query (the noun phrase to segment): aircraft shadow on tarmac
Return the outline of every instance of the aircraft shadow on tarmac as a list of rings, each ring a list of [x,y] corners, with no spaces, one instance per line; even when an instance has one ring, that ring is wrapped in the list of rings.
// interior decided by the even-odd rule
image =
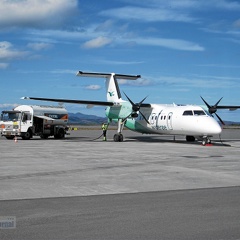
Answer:
[[[182,139],[174,139],[174,137],[172,136],[167,136],[155,135],[149,136],[151,135],[145,136],[139,135],[141,136],[128,136],[124,138],[124,142],[137,142],[156,143],[174,143],[188,145],[201,145],[201,141],[187,142],[184,138]],[[101,136],[95,138],[91,136],[92,137],[86,137],[81,136],[83,137],[67,137],[68,141],[74,141],[72,142],[81,141],[101,142],[102,142],[102,140]],[[221,146],[230,147],[232,146],[228,143],[232,141],[230,140],[225,141],[220,139],[218,140],[213,140],[212,142],[213,146]],[[107,142],[113,142],[113,138],[109,136]],[[240,141],[240,140],[236,140],[239,141]]]
[[[151,142],[168,143],[173,143],[191,145],[201,145],[201,141],[188,142],[184,139],[174,139],[172,136],[170,140],[168,136],[167,135],[166,139],[162,138],[160,138],[157,136],[151,136],[153,137],[147,136],[134,136],[129,139],[125,139],[125,143],[127,141],[132,141],[147,142]],[[219,141],[212,141],[212,145],[215,146],[226,146],[230,147],[231,145],[228,143],[226,143],[230,141],[228,141],[226,142],[218,140]]]
[[[157,143],[174,143],[188,145],[201,145],[201,141],[187,142],[184,138],[182,139],[174,139],[173,136],[169,137],[170,136],[128,136],[124,138],[124,142],[136,142]],[[29,141],[58,141],[79,142],[102,142],[102,138],[98,136],[94,137],[95,136],[88,136],[84,135],[86,136],[76,136],[72,137],[70,136],[66,136],[66,138],[62,139],[57,139],[53,138],[43,139],[36,137],[33,138]],[[212,140],[212,145],[215,146],[220,146],[231,147],[231,142],[240,142],[240,138],[239,140],[234,139],[233,141],[232,139],[224,140],[218,139],[220,140]],[[114,142],[112,138],[112,137],[109,136],[107,142]],[[21,141],[22,139],[17,139]],[[22,140],[24,141],[26,141],[26,140]]]

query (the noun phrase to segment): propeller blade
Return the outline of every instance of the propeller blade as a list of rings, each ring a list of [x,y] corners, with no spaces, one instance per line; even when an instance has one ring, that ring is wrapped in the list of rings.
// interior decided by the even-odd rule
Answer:
[[[146,117],[144,115],[140,110],[139,112],[147,123],[150,124]]]
[[[216,107],[217,107],[219,103],[222,99],[224,97],[221,97],[219,101],[213,106]]]
[[[225,124],[218,114],[216,112],[215,114],[219,120],[222,124],[222,125],[226,125]]]
[[[208,108],[209,109],[212,107],[201,97],[203,96],[200,96],[201,98]]]
[[[138,103],[140,107],[142,104],[148,96],[146,96],[140,103]]]
[[[123,92],[124,94],[131,104],[133,107],[135,105],[131,100],[125,93],[126,92]]]

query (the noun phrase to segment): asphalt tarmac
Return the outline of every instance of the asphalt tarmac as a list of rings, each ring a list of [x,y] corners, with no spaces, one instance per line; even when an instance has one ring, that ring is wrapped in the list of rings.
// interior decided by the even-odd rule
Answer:
[[[81,129],[73,132],[63,140],[56,140],[52,138],[45,140],[35,137],[31,140],[8,140],[0,137],[0,148],[1,154],[0,169],[0,239],[42,239],[181,239],[240,239],[240,161],[239,157],[240,149],[240,129],[224,130],[221,138],[214,136],[211,146],[201,146],[200,142],[188,143],[181,137],[175,137],[152,135],[142,135],[128,131],[124,131],[124,142],[118,143],[113,142],[112,138],[115,131],[109,130],[107,136],[109,141],[103,142],[101,138],[97,139],[101,134],[101,129]],[[1,223],[7,217],[14,217],[14,227],[9,229]]]

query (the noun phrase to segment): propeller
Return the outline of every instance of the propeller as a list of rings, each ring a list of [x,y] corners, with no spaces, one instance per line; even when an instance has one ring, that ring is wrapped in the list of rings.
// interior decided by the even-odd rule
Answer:
[[[147,96],[138,103],[134,103],[125,93],[124,91],[124,94],[129,101],[131,103],[133,112],[127,117],[128,118],[129,116],[136,117],[138,116],[138,112],[137,114],[138,111],[144,119],[148,124],[150,124],[146,117],[144,115],[140,110],[142,104],[145,100],[147,97]]]
[[[219,103],[222,99],[221,97],[220,99],[215,105],[211,106],[200,96],[201,98],[208,108],[208,110],[211,115],[214,114],[216,115],[220,122],[224,125],[225,125],[225,124],[218,114],[216,113],[217,111],[217,107]]]

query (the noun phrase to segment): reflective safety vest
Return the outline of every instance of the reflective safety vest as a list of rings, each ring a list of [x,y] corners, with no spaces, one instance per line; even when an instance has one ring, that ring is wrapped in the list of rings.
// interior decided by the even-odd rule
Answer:
[[[107,130],[107,124],[102,124],[102,130]]]

